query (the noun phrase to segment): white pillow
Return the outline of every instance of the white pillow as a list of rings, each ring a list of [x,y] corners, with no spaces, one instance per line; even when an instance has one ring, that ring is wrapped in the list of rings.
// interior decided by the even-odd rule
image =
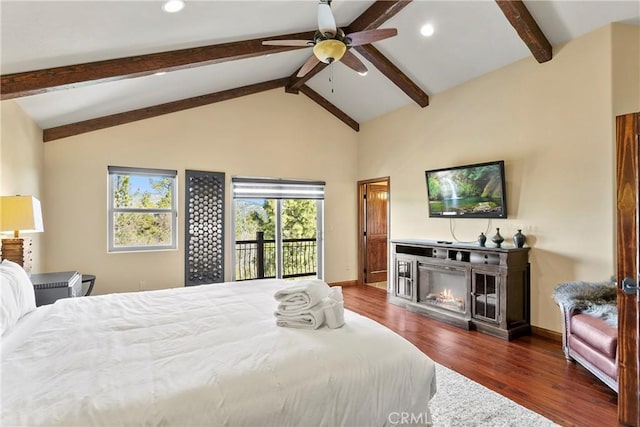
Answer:
[[[20,318],[36,308],[34,288],[25,270],[19,265],[5,259],[0,265],[0,334],[4,334],[10,327],[17,323]]]

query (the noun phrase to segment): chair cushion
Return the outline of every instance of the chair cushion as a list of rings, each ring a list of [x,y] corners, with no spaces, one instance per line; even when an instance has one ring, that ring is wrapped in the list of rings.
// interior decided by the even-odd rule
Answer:
[[[576,354],[606,375],[615,381],[617,381],[618,364],[616,359],[610,359],[589,345],[585,343],[579,338],[575,336],[569,337],[569,345],[573,357],[576,357]]]
[[[571,334],[577,336],[585,343],[609,358],[616,359],[617,343],[617,330],[606,323],[603,319],[584,314],[577,314],[572,316],[570,326]]]

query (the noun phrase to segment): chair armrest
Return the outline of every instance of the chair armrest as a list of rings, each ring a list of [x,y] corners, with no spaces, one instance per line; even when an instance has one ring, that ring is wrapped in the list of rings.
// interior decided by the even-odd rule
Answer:
[[[566,358],[569,359],[570,358],[569,354],[568,341],[569,336],[571,333],[571,317],[576,314],[580,312],[580,310],[575,308],[570,308],[566,305],[560,302],[556,301],[556,302],[560,309],[562,321],[562,347]]]

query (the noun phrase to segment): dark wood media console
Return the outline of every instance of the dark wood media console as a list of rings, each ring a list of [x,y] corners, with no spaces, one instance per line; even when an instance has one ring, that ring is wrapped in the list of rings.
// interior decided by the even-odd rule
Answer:
[[[402,306],[409,310],[467,329],[474,329],[506,340],[510,340],[530,333],[530,266],[528,260],[529,248],[500,248],[411,239],[411,240],[392,240],[393,269],[388,299],[391,303]]]

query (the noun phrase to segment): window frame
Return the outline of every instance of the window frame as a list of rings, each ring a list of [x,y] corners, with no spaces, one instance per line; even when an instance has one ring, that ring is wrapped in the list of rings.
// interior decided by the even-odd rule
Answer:
[[[177,207],[178,198],[177,187],[177,170],[147,168],[112,166],[108,166],[108,235],[108,253],[139,252],[169,250],[173,250],[177,249],[177,220],[178,216]],[[131,246],[122,247],[114,245],[115,234],[114,231],[115,215],[119,213],[147,213],[156,214],[160,213],[164,214],[171,213],[171,243],[166,245],[153,245]],[[114,197],[115,189],[113,175],[122,175],[171,178],[170,188],[172,200],[171,201],[171,208],[119,208],[114,205]]]

